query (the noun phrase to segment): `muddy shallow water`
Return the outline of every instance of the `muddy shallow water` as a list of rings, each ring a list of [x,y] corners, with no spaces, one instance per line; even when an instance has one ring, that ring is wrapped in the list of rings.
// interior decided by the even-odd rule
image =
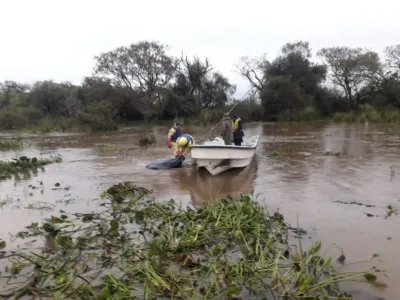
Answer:
[[[380,254],[383,264],[373,263],[377,267],[386,269],[388,277],[378,278],[388,286],[382,288],[360,286],[356,283],[345,287],[351,291],[356,290],[357,299],[398,299],[400,271],[400,238],[397,234],[400,227],[400,216],[395,215],[385,218],[388,204],[400,209],[400,127],[392,125],[354,125],[323,123],[307,124],[248,125],[245,131],[246,137],[256,134],[262,135],[255,159],[250,166],[240,171],[234,171],[212,177],[205,172],[186,166],[182,169],[157,171],[145,169],[145,165],[150,161],[172,156],[165,144],[166,128],[154,128],[145,134],[155,134],[157,146],[143,147],[138,146],[138,137],[144,132],[133,128],[110,134],[73,135],[57,134],[42,136],[26,135],[21,137],[29,144],[21,151],[0,152],[0,160],[22,156],[44,156],[60,154],[64,162],[46,166],[44,171],[29,179],[0,181],[0,238],[8,242],[7,248],[12,249],[18,245],[14,242],[10,242],[9,237],[34,221],[38,221],[61,209],[73,212],[94,211],[98,209],[94,201],[108,186],[121,181],[132,181],[138,185],[153,189],[157,198],[161,200],[175,199],[199,204],[203,201],[228,194],[248,193],[252,190],[271,212],[279,209],[293,226],[298,224],[308,231],[307,241],[322,240],[324,249],[335,243],[344,249],[348,263],[370,259],[375,252]],[[44,207],[53,204],[50,210],[32,209],[31,205]],[[376,207],[338,203],[353,201]],[[371,263],[365,263],[351,269],[371,267]],[[328,253],[335,257],[341,254],[332,248]],[[54,191],[54,183],[60,183],[60,187]],[[6,138],[10,135],[4,134],[0,138]]]

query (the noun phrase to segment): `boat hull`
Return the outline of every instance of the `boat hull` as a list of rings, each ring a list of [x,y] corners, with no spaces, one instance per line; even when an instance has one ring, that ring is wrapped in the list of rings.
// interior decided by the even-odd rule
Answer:
[[[214,176],[234,168],[244,168],[248,166],[251,162],[252,161],[254,156],[251,156],[253,157],[242,159],[196,159],[196,163],[198,167],[204,167],[210,174]]]
[[[197,166],[204,168],[213,176],[234,168],[243,168],[249,165],[253,159],[256,152],[259,136],[253,137],[254,143],[248,146],[217,145],[197,145],[192,147],[191,155],[196,161]]]

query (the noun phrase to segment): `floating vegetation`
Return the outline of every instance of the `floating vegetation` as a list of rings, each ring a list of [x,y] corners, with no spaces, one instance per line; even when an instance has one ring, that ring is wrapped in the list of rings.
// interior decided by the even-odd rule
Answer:
[[[369,213],[364,212],[364,214],[368,217],[372,218],[373,217],[379,217],[379,215],[376,215]]]
[[[347,151],[346,149],[343,151],[326,151],[324,152],[325,156],[335,156],[339,157],[342,156],[347,155]]]
[[[71,187],[72,186],[61,187],[61,184],[57,182],[57,183],[54,184],[55,187],[51,189],[54,190],[63,190],[68,191]]]
[[[110,188],[101,195],[100,212],[79,214],[71,214],[61,211],[59,216],[51,216],[43,224],[33,223],[17,236],[22,238],[43,237],[46,247],[39,252],[20,249],[16,252],[7,253],[1,258],[9,261],[1,277],[7,279],[7,290],[0,291],[0,297],[14,299],[24,296],[45,299],[259,299],[348,299],[352,296],[340,291],[337,283],[351,281],[376,282],[378,269],[374,268],[368,272],[339,272],[340,267],[330,258],[320,255],[321,243],[316,243],[306,251],[301,244],[295,246],[289,245],[288,228],[281,213],[266,214],[260,205],[248,196],[241,196],[240,202],[228,198],[205,204],[201,207],[190,207],[184,208],[173,200],[161,203],[154,200],[149,190],[136,187],[129,183],[121,183]]]
[[[150,135],[150,136],[141,137],[139,140],[139,145],[141,146],[145,146],[152,145],[156,143],[156,139],[154,135]]]
[[[278,151],[274,151],[270,153],[269,156],[272,157],[276,157],[281,156],[281,153]]]
[[[352,205],[356,205],[368,207],[375,207],[375,205],[362,204],[364,203],[354,201],[348,202],[337,200],[332,202],[343,204]]]
[[[392,205],[388,205],[387,208],[385,219],[386,217],[386,219],[392,216],[393,215],[398,215],[398,211],[396,207],[395,209]]]
[[[35,202],[30,204],[26,207],[25,207],[26,209],[41,210],[51,210],[55,208],[55,205],[50,203],[44,202]]]
[[[23,144],[24,145],[22,140],[15,140],[11,139],[9,140],[4,140],[0,141],[0,149],[1,151],[16,150],[23,148]]]
[[[12,203],[13,199],[11,197],[7,197],[4,199],[0,199],[0,209],[7,205]]]
[[[100,147],[96,149],[96,152],[99,153],[104,153],[115,152],[119,152],[120,150],[120,148],[119,147],[111,146],[107,146],[103,147]]]
[[[31,177],[31,172],[36,175],[40,167],[44,172],[44,166],[53,163],[62,161],[61,155],[56,155],[58,156],[47,158],[43,158],[37,159],[36,157],[30,158],[23,156],[17,159],[13,159],[10,161],[0,161],[0,180],[11,179],[14,174],[16,179],[20,179],[20,176],[23,176],[24,180]]]

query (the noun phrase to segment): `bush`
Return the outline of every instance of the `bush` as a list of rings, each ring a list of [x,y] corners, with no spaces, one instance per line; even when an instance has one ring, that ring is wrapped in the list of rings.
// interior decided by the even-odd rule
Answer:
[[[22,107],[8,106],[0,111],[0,130],[8,130],[19,129],[25,127],[29,125],[34,125],[38,123],[42,116],[40,111],[37,109],[29,107]]]
[[[335,113],[333,116],[333,121],[336,122],[353,122],[357,121],[357,120],[356,116],[354,112],[350,112],[346,113]]]
[[[288,110],[283,112],[279,114],[278,119],[280,121],[309,121],[313,121],[320,120],[321,116],[318,111],[314,108],[310,106],[309,106],[302,110],[290,111]]]

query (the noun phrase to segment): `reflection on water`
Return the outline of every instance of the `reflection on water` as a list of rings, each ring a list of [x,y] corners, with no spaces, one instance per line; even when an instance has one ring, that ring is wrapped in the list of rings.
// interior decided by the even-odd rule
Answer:
[[[335,242],[344,249],[348,262],[371,258],[373,253],[379,253],[384,261],[383,267],[389,272],[390,277],[381,279],[389,286],[385,289],[364,288],[357,299],[370,299],[370,294],[396,300],[400,290],[397,280],[400,276],[400,239],[397,235],[400,222],[399,215],[384,219],[387,204],[400,209],[400,184],[398,175],[400,171],[400,127],[392,125],[307,123],[309,124],[274,124],[246,126],[245,139],[257,133],[261,136],[257,154],[251,165],[242,170],[234,170],[212,177],[204,170],[198,170],[189,166],[175,170],[149,170],[144,167],[150,161],[170,157],[171,153],[165,144],[165,135],[168,128],[153,128],[147,133],[156,136],[157,144],[153,147],[142,148],[138,146],[139,129],[131,129],[112,134],[28,136],[23,136],[28,146],[21,151],[1,152],[0,159],[11,159],[22,155],[33,156],[61,154],[65,162],[46,166],[44,172],[39,171],[30,178],[16,180],[0,181],[0,238],[8,240],[9,232],[14,233],[31,222],[38,222],[61,209],[73,212],[95,212],[100,209],[93,200],[107,187],[121,181],[130,181],[154,190],[157,199],[164,200],[171,198],[197,204],[213,198],[248,193],[254,189],[269,211],[273,211],[279,208],[289,222],[295,225],[298,219],[301,226],[309,232],[310,240],[321,239],[325,248]],[[52,211],[35,209],[37,202],[45,202],[57,205]],[[334,201],[350,202],[355,201],[374,206],[370,207],[340,204]],[[69,190],[52,190],[56,182],[63,187],[71,186]],[[41,180],[44,188],[32,190],[28,185],[38,185]],[[97,151],[102,147],[113,147],[115,151]],[[328,253],[335,257],[339,254],[333,249]],[[369,218],[366,213],[374,214],[380,217]],[[16,243],[8,243],[9,248],[15,247]],[[359,285],[352,285],[350,289],[356,289]]]
[[[204,169],[199,169],[193,168],[184,170],[184,172],[172,172],[171,176],[175,186],[178,187],[184,191],[190,191],[190,199],[193,204],[200,204],[204,201],[211,201],[218,198],[222,198],[230,195],[234,198],[238,198],[240,193],[245,194],[249,194],[254,188],[254,183],[257,171],[257,158],[255,158],[250,165],[243,169],[235,169],[227,171],[216,176],[212,176]]]

